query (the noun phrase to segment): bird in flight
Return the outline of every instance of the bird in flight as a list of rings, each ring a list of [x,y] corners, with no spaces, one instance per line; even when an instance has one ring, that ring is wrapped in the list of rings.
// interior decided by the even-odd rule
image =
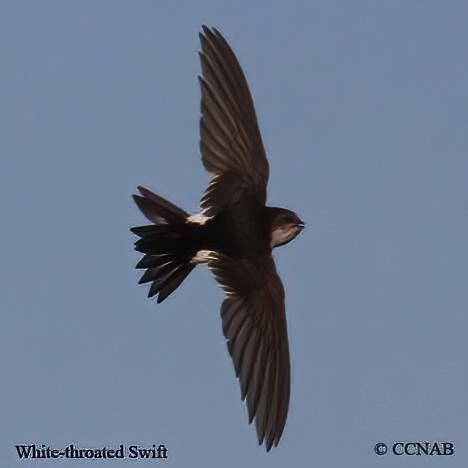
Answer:
[[[212,178],[200,202],[200,212],[192,215],[144,187],[138,186],[139,195],[133,195],[134,201],[151,224],[130,229],[140,238],[135,242],[135,250],[145,254],[135,267],[145,270],[139,283],[151,283],[148,296],[157,296],[157,303],[164,301],[199,263],[206,263],[225,293],[225,298],[221,306],[222,328],[240,385],[242,398],[247,403],[249,422],[255,421],[259,444],[264,443],[268,451],[279,443],[286,422],[290,396],[290,360],[285,309],[285,293],[272,256],[272,249],[292,241],[303,229],[304,223],[295,213],[287,209],[266,206],[269,165],[258,124],[253,101],[244,73],[233,51],[218,29],[203,26],[200,33],[201,49],[201,74],[199,78],[201,90],[200,148],[203,165]]]

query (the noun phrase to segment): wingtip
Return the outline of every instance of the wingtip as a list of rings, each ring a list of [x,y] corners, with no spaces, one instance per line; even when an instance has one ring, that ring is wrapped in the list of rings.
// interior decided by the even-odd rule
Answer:
[[[212,28],[212,32],[213,31],[215,35],[223,37],[223,36],[221,32],[217,27],[213,26]]]
[[[145,197],[139,195],[133,194],[132,196],[133,200],[140,210],[143,211],[144,207],[145,199],[146,201]]]
[[[272,440],[268,440],[265,436],[261,438],[259,438],[259,445],[264,445],[265,447],[266,452],[269,453],[273,447],[277,447],[278,443],[274,437]]]
[[[200,31],[200,35],[205,35],[205,36],[209,34],[211,31],[210,32],[210,27],[208,25],[204,24],[202,24],[202,30]]]
[[[152,191],[145,187],[141,185],[139,185],[138,184],[137,189],[144,197],[147,197],[153,193]]]
[[[222,33],[220,31],[217,27],[213,26],[209,26],[205,24],[202,25],[202,30],[200,31],[200,35],[202,35],[207,38],[219,37],[223,37]]]

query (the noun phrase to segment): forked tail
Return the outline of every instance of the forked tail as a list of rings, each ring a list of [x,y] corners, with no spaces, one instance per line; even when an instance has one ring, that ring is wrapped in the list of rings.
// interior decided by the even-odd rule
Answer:
[[[141,195],[133,195],[134,201],[145,216],[154,224],[132,228],[131,231],[140,237],[135,243],[135,250],[145,254],[135,267],[139,269],[146,269],[139,282],[140,284],[151,282],[148,298],[158,294],[157,303],[162,302],[179,286],[197,264],[190,262],[196,253],[196,230],[197,226],[187,222],[188,213],[158,195],[139,185],[138,189]]]

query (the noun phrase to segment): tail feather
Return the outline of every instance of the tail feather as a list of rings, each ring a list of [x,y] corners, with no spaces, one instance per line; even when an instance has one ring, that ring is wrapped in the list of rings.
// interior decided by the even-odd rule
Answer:
[[[138,269],[150,269],[157,266],[161,265],[170,261],[171,257],[170,255],[153,255],[149,254],[151,255],[144,255],[140,261],[137,264],[135,268]]]
[[[156,255],[173,254],[174,246],[177,243],[172,239],[160,234],[155,234],[157,235],[143,237],[139,239],[135,242],[135,249],[140,252],[146,254]],[[180,241],[180,237],[176,239]]]
[[[141,186],[137,186],[138,189],[143,196],[137,195],[133,195],[133,199],[145,216],[151,221],[156,224],[173,223],[177,223],[182,220],[185,221],[189,214],[183,210],[162,197]]]
[[[154,279],[152,283],[149,291],[148,296],[150,298],[158,294],[157,302],[160,303],[164,301],[183,281],[188,275],[195,267],[195,264],[187,263],[175,269],[171,270],[171,273],[164,277],[158,277]]]
[[[157,267],[147,269],[139,280],[139,284],[142,284],[150,282],[156,281],[161,278],[165,278],[172,274],[174,271],[184,265],[184,263],[179,264],[175,269],[174,262],[169,262]]]
[[[145,216],[155,224],[135,227],[130,230],[140,238],[135,242],[135,250],[145,254],[137,264],[135,268],[146,269],[138,283],[152,283],[149,290],[148,297],[152,297],[158,294],[157,303],[164,301],[185,279],[195,266],[192,259],[197,252],[196,246],[193,241],[193,230],[197,228],[191,223],[187,223],[188,213],[158,195],[143,187],[138,187],[139,192],[143,195],[133,195],[135,202]]]
[[[195,267],[195,264],[189,263],[185,263],[171,273],[164,281],[160,289],[157,302],[159,303],[165,300],[183,281],[188,275]]]
[[[160,303],[164,301],[183,281],[190,272],[195,268],[194,264],[187,263],[175,269],[168,275],[163,279],[159,278],[159,277],[152,282],[148,295],[150,298],[157,294],[158,294],[157,302]]]
[[[159,234],[170,234],[172,230],[170,225],[156,225],[147,225],[135,227],[131,228],[131,231],[141,237],[148,237]]]

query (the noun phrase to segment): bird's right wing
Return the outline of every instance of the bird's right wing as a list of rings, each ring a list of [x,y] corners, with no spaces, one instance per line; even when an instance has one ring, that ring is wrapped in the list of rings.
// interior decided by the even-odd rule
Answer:
[[[276,270],[272,256],[258,258],[251,260],[239,260],[214,253],[209,256],[208,264],[227,296],[222,305],[221,310],[223,331],[241,388],[242,399],[246,400],[250,423],[255,418],[259,444],[265,443],[267,450],[279,443],[286,422],[290,395],[290,363],[285,306],[284,288]]]
[[[202,71],[200,78],[201,94],[200,147],[203,165],[214,177],[201,203],[202,210],[215,212],[214,206],[223,206],[242,192],[244,186],[248,186],[250,191],[258,198],[259,203],[266,204],[266,190],[269,174],[269,166],[257,120],[254,105],[248,85],[240,65],[232,49],[218,30],[203,26],[203,30],[200,34],[201,48],[200,54]]]

